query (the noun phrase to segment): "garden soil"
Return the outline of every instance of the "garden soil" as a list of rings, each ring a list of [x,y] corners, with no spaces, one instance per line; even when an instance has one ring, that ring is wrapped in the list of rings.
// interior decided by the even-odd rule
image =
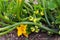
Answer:
[[[39,32],[37,33],[31,33],[28,38],[28,40],[60,40],[60,36],[56,35],[47,35],[47,33]],[[0,37],[0,40],[27,40],[23,35],[19,37],[17,35],[17,30],[13,30],[13,31],[7,34]]]

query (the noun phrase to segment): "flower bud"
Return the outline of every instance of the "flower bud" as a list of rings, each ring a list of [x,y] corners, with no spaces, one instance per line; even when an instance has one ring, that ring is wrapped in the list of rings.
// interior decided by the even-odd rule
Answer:
[[[44,15],[43,10],[40,14],[43,16]]]
[[[59,34],[60,36],[60,32],[59,30]]]
[[[35,29],[37,30],[34,32],[38,33],[39,31],[39,29]]]
[[[34,11],[35,14],[38,14],[39,12],[39,10]]]
[[[36,29],[38,29],[38,26],[35,26]]]
[[[5,19],[9,20],[10,19],[6,16],[5,15]]]
[[[30,21],[33,21],[33,17],[31,15],[29,18]]]
[[[34,32],[35,30],[35,28],[33,27],[31,27],[31,31]]]

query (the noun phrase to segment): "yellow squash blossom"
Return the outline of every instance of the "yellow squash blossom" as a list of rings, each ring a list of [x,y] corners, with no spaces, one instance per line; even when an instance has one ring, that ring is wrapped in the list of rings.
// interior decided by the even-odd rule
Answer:
[[[18,37],[22,35],[22,34],[26,37],[28,37],[28,35],[26,31],[27,27],[26,29],[27,25],[20,25],[20,27],[17,27],[17,31],[18,29],[17,33]]]

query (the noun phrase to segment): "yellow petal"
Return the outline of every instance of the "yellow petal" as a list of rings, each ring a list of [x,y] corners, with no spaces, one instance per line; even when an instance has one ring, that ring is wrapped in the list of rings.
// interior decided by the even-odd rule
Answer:
[[[23,33],[26,33],[26,29],[27,25],[21,25],[21,29]]]
[[[28,38],[28,34],[26,33],[23,34],[23,35]]]
[[[20,27],[17,27],[17,33],[18,37],[22,35],[22,31]]]
[[[26,30],[24,30],[23,33],[26,33]]]
[[[20,31],[17,32],[18,37],[22,35],[22,32]]]

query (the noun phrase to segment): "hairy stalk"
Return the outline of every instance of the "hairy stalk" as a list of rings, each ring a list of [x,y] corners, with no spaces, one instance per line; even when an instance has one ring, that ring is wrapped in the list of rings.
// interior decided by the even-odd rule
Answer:
[[[5,28],[0,28],[0,31],[7,30],[8,31],[7,29],[8,29],[10,30],[9,31],[14,29],[19,25],[22,24],[28,24],[40,26],[41,28],[54,33],[59,33],[57,31],[44,26],[40,23],[39,25],[39,23],[27,22],[18,22],[20,23],[16,23],[12,25],[4,27]],[[0,33],[0,35],[7,33],[9,32],[3,32],[4,33]],[[12,27],[14,28],[11,28]],[[11,29],[9,29],[9,28],[10,28]]]
[[[4,35],[10,32],[16,28],[16,26],[6,31],[0,33],[0,36]]]

